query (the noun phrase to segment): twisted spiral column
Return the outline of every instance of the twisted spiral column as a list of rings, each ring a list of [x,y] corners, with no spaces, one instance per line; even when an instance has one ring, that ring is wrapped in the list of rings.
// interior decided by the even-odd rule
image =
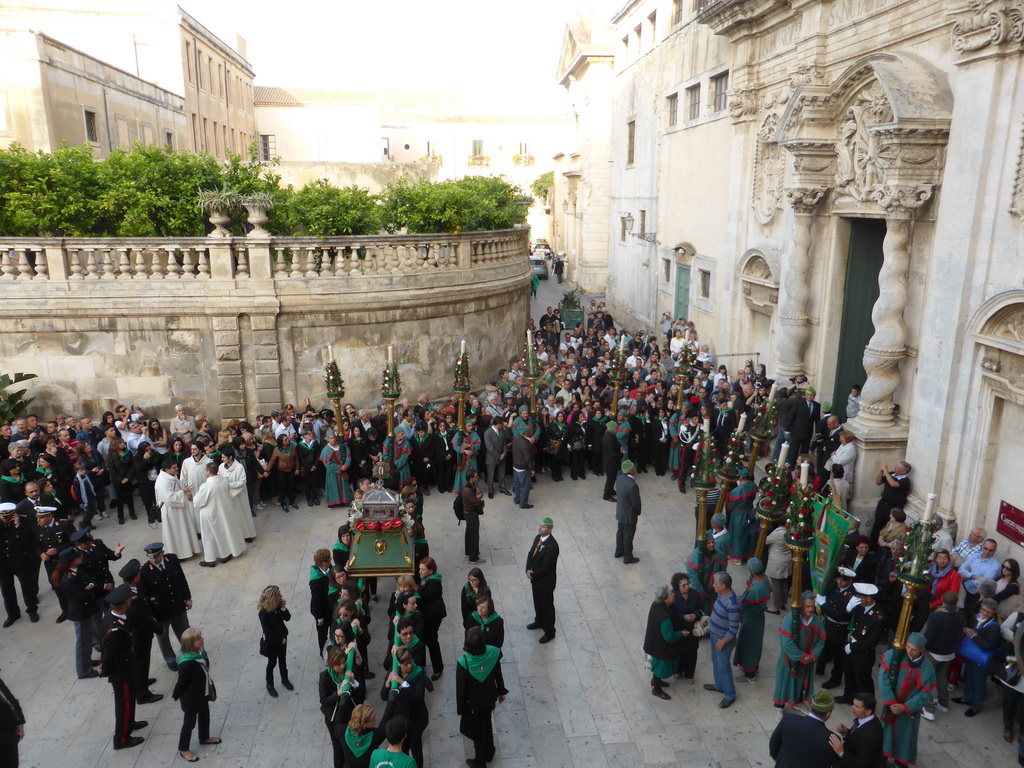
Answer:
[[[804,372],[804,356],[810,335],[809,321],[807,310],[810,293],[809,285],[811,234],[815,209],[827,191],[826,187],[788,188],[786,194],[787,200],[794,209],[795,221],[793,236],[794,247],[783,267],[780,283],[775,355],[777,379],[787,380]]]
[[[895,425],[893,395],[900,382],[899,364],[906,354],[905,346],[907,329],[902,317],[908,301],[908,275],[910,256],[909,246],[911,221],[907,218],[886,218],[887,230],[883,243],[883,262],[879,275],[879,296],[874,305],[871,315],[875,331],[864,351],[863,363],[867,376],[861,392],[861,407],[858,420],[866,426],[885,427]]]

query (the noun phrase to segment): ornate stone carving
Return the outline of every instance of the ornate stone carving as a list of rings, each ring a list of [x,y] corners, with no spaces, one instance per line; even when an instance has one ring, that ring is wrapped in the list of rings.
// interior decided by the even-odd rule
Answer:
[[[838,194],[847,195],[860,202],[871,199],[875,185],[884,180],[886,170],[894,164],[898,157],[898,150],[891,144],[885,143],[883,138],[870,130],[871,126],[893,122],[893,113],[887,97],[877,81],[871,81],[854,99],[843,116],[839,128],[839,137],[836,147],[837,158],[836,189]]]
[[[757,255],[753,255],[744,266],[742,272],[743,276],[768,281],[772,278],[771,270],[766,260],[762,257]]]
[[[889,216],[898,217],[909,217],[919,208],[932,197],[934,186],[930,184],[908,185],[883,185],[875,187],[872,193],[872,198]]]
[[[813,214],[815,209],[826,193],[828,191],[826,187],[814,187],[802,188],[786,188],[785,193],[788,204],[793,207],[795,213],[808,215]]]
[[[907,286],[910,255],[908,245],[910,237],[910,222],[905,219],[887,219],[887,230],[883,243],[883,262],[879,275],[879,296],[874,305],[871,316],[875,331],[865,349],[863,363],[867,376],[861,394],[861,408],[858,420],[869,426],[886,427],[895,425],[893,395],[900,383],[899,364],[905,355],[906,327],[903,317],[908,298]]]
[[[1024,215],[1024,128],[1022,128],[1022,133],[1012,193],[1011,204],[1009,211],[1011,214],[1019,216]]]
[[[779,118],[778,114],[772,113],[765,118],[758,133],[754,164],[754,183],[752,203],[757,220],[764,225],[771,224],[781,204],[785,171],[785,153],[775,140]]]
[[[730,115],[733,120],[739,120],[756,115],[760,108],[760,97],[756,89],[748,88],[743,89],[737,89],[729,94],[729,105]]]
[[[1024,310],[1008,316],[995,331],[995,335],[1001,336],[1012,339],[1018,342],[1024,342]]]
[[[1005,44],[1019,44],[1024,42],[1024,9],[1019,5],[1008,5],[1000,0],[968,0],[966,14],[953,25],[952,34],[952,45],[963,57],[991,46],[995,47]]]
[[[997,356],[996,358],[986,356],[981,361],[980,366],[982,369],[992,373],[999,373],[1001,370],[1001,364]]]

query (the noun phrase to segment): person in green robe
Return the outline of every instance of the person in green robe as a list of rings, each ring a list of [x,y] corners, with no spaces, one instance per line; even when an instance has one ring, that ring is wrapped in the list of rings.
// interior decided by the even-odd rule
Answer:
[[[352,490],[347,478],[347,472],[351,461],[348,447],[340,442],[336,433],[332,430],[327,433],[327,444],[322,451],[319,458],[325,467],[325,499],[329,508],[350,504],[353,498]]]
[[[764,564],[759,558],[750,558],[747,564],[751,576],[747,583],[747,587],[740,600],[741,617],[739,634],[733,657],[733,664],[741,669],[743,673],[742,679],[753,684],[757,678],[762,651],[765,621],[765,611],[768,606],[771,595],[771,586],[764,574]]]
[[[411,476],[411,470],[409,466],[411,455],[411,449],[406,439],[404,430],[397,430],[394,437],[388,437],[385,441],[384,449],[387,456],[391,458],[393,465],[392,473],[390,480],[396,488],[400,488],[405,481]]]
[[[920,726],[922,710],[931,700],[935,692],[936,678],[933,665],[924,655],[926,639],[919,631],[909,634],[905,646],[905,654],[900,663],[895,685],[890,680],[890,672],[894,663],[894,650],[890,649],[883,655],[878,672],[879,700],[881,705],[879,714],[883,724],[883,753],[885,757],[893,759],[898,768],[916,764],[918,734]]]
[[[752,529],[749,520],[753,514],[753,507],[757,489],[750,477],[749,469],[745,467],[740,470],[740,482],[729,494],[726,501],[726,507],[728,515],[728,527],[730,543],[729,557],[744,563],[754,555],[757,541],[756,528]]]
[[[643,649],[650,657],[652,695],[667,701],[672,697],[664,691],[664,680],[675,675],[679,668],[682,647],[680,642],[684,636],[680,618],[670,609],[675,600],[675,592],[665,585],[657,589],[649,611]]]
[[[502,654],[501,649],[486,644],[483,632],[477,628],[470,628],[466,633],[463,655],[458,658],[456,672],[456,713],[460,718],[460,732],[472,740],[474,745],[474,759],[465,761],[471,766],[482,768],[495,757],[492,714],[497,704],[505,701],[508,691],[504,684],[500,661]]]
[[[472,418],[466,418],[462,430],[453,437],[452,443],[457,455],[457,468],[454,485],[454,491],[458,494],[467,483],[466,476],[469,470],[477,470],[477,455],[480,451],[481,443],[479,438],[473,430],[473,422]]]
[[[712,571],[712,558],[714,554],[714,541],[709,535],[705,543],[705,553],[702,559],[699,544],[693,551],[685,563],[686,571],[693,589],[699,593],[706,614],[710,616],[710,610],[715,594],[711,587]]]
[[[776,672],[776,681],[773,696],[777,719],[781,719],[783,707],[788,706],[794,707],[809,699],[813,694],[815,664],[824,647],[826,635],[823,623],[816,613],[815,594],[809,590],[801,593],[801,608],[799,613],[790,613],[785,616],[779,629],[781,650]]]

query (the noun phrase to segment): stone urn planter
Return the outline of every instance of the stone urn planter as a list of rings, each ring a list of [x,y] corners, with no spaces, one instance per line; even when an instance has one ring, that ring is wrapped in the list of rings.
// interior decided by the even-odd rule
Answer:
[[[208,215],[210,223],[216,228],[208,235],[212,237],[229,237],[230,233],[226,227],[231,223],[231,213],[238,208],[240,199],[237,192],[227,187],[215,190],[199,190],[199,208]]]
[[[248,212],[248,216],[247,221],[253,228],[250,234],[259,236],[270,235],[264,228],[268,220],[268,212],[274,205],[272,197],[268,194],[264,193],[258,193],[242,198],[241,202]]]

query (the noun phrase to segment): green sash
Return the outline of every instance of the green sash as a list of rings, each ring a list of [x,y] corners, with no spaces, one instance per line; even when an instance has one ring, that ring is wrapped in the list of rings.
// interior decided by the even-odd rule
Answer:
[[[483,654],[479,655],[473,655],[466,653],[459,658],[457,663],[468,671],[472,677],[479,682],[483,682],[492,671],[501,658],[501,650],[493,646],[485,646],[485,650]]]
[[[373,742],[374,730],[369,730],[357,737],[350,728],[346,728],[345,737],[346,744],[356,758],[361,758],[371,747]]]

